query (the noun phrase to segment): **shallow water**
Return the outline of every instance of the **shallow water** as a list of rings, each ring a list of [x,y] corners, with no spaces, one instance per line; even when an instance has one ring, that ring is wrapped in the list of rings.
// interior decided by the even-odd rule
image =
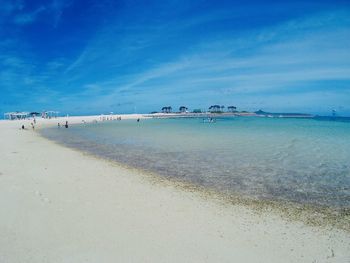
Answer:
[[[232,117],[228,118],[218,118],[215,123],[204,123],[200,118],[152,119],[142,120],[138,123],[134,120],[114,121],[72,126],[68,129],[49,128],[41,131],[44,136],[69,146],[148,171],[155,172],[162,176],[171,177],[217,190],[226,194],[234,194],[261,199],[290,201],[305,204],[311,204],[336,208],[350,208],[350,122],[329,120],[265,118],[249,117]]]

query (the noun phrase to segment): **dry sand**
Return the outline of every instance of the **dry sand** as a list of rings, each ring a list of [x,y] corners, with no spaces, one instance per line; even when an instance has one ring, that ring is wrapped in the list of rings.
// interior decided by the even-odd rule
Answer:
[[[258,262],[350,262],[350,237],[348,232],[334,229],[307,226],[299,222],[288,221],[273,213],[257,214],[250,208],[238,205],[225,206],[217,201],[205,199],[197,193],[182,190],[171,185],[154,184],[150,179],[139,172],[116,165],[58,145],[41,137],[31,130],[19,130],[22,121],[0,121],[0,263],[87,262]],[[90,121],[98,117],[69,117],[69,123],[79,123],[83,120]],[[57,125],[58,119],[52,120],[38,120],[38,126],[49,125]],[[139,114],[127,117],[138,118]],[[64,118],[58,121],[64,122]]]

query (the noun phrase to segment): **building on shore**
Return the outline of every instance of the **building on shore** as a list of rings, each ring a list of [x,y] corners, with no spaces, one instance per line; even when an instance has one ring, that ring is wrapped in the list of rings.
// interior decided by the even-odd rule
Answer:
[[[30,113],[28,112],[9,112],[4,114],[4,119],[13,120],[21,120],[26,119],[30,117]]]
[[[49,119],[53,118],[57,118],[59,114],[59,112],[57,111],[45,111],[43,112],[42,113],[42,118]]]
[[[15,112],[10,112],[4,113],[4,119],[13,120],[21,120],[31,118],[41,117],[47,119],[56,118],[59,116],[59,112],[57,111],[44,111],[40,113],[38,112],[21,112],[17,111]]]

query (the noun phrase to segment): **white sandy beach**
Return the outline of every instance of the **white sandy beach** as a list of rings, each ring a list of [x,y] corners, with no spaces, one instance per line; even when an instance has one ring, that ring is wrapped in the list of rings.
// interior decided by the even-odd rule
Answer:
[[[300,222],[289,221],[273,213],[258,214],[249,208],[238,205],[224,205],[218,201],[205,199],[200,194],[183,190],[170,184],[156,184],[148,177],[135,170],[127,169],[112,163],[63,147],[45,139],[30,129],[30,121],[0,121],[0,263],[85,262],[268,262],[350,262],[350,233],[335,229],[307,226]],[[94,117],[68,117],[69,124],[98,119],[99,115]],[[38,127],[45,125],[57,125],[58,121],[64,124],[65,118],[48,120],[38,120]],[[141,114],[122,117],[125,118],[142,118]],[[19,130],[23,122],[29,130]]]

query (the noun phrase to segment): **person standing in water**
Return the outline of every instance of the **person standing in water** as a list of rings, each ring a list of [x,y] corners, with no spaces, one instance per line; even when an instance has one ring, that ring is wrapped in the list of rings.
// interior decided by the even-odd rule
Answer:
[[[68,128],[68,121],[66,121],[65,128]]]

